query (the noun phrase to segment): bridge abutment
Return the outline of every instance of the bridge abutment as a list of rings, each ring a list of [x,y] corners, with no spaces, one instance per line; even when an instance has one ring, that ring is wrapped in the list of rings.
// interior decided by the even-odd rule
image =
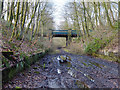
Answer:
[[[70,45],[70,43],[72,40],[72,38],[70,37],[66,37],[66,46]]]

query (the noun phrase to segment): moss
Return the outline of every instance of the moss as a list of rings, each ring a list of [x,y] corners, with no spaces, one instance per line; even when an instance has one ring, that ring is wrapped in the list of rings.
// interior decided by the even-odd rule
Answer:
[[[63,60],[66,60],[66,57],[62,56],[59,57]]]
[[[16,70],[15,68],[12,68],[9,73],[8,75],[9,79],[13,78],[14,74],[15,76]]]
[[[40,74],[40,72],[36,71],[33,73]]]
[[[39,63],[38,66],[42,67],[41,63],[40,65]]]
[[[71,67],[72,66],[70,62],[67,62],[67,67]]]
[[[95,67],[93,65],[89,63],[88,66],[93,67]]]
[[[78,87],[79,88],[88,88],[88,87],[85,83],[78,80],[77,79],[75,83]]]
[[[23,88],[16,86],[15,89],[19,89],[19,90]]]
[[[10,67],[9,61],[4,57],[2,57],[2,64],[3,62],[6,67]]]
[[[85,65],[83,66],[87,66],[87,67],[89,66],[85,63],[83,62],[81,63]]]
[[[69,50],[65,48],[64,49],[65,52],[69,52]]]
[[[102,69],[102,65],[95,62],[90,62],[91,64],[96,66]]]
[[[45,63],[44,62],[43,68],[45,69],[46,65],[45,67]]]
[[[37,67],[33,67],[33,69],[37,69]]]
[[[110,56],[98,54],[94,54],[94,57],[95,55],[98,59],[99,58],[111,61],[115,61],[119,63],[120,63],[119,59],[120,61],[120,58],[115,56]]]
[[[71,57],[67,55],[66,56],[68,59],[69,60],[71,61]]]
[[[26,58],[24,58],[24,61],[23,61],[19,63],[17,65],[9,68],[7,68],[2,71],[3,75],[2,79],[3,79],[3,84],[4,82],[7,82],[13,78],[17,73],[24,70],[24,69],[29,68],[31,64],[33,64],[33,62],[37,61],[37,60],[34,60],[34,58],[31,56],[31,57],[25,56]],[[45,55],[45,53],[44,54],[36,54],[37,57],[39,57],[39,55],[41,55],[44,56]],[[39,74],[41,72],[35,71],[34,73],[36,73]],[[24,52],[21,57],[24,56]],[[39,60],[39,59],[38,59]]]

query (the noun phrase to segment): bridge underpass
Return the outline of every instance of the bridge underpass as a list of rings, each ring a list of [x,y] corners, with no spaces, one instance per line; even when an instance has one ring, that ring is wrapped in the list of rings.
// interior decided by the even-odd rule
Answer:
[[[70,43],[73,37],[77,37],[77,30],[51,30],[50,28],[50,32],[48,36],[49,36],[49,40],[52,41],[53,37],[65,37],[66,39],[66,45],[67,47]],[[46,36],[46,35],[47,34],[43,35]],[[79,33],[78,35],[80,35]]]

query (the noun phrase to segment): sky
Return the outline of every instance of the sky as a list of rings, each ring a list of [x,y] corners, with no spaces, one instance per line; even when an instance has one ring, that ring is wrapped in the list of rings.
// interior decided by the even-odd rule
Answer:
[[[54,20],[56,29],[58,29],[58,25],[59,26],[61,21],[64,21],[64,18],[62,16],[62,11],[65,4],[66,3],[70,0],[52,0],[54,3],[55,10],[54,13]]]

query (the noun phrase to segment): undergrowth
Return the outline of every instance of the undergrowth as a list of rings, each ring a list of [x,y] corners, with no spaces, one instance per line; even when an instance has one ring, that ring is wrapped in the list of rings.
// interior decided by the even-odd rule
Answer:
[[[104,40],[98,39],[100,38],[95,38],[92,42],[87,44],[85,49],[85,53],[88,54],[92,55],[90,54],[98,52],[98,50],[104,48],[105,47],[107,43],[109,43],[110,40],[108,39]]]

